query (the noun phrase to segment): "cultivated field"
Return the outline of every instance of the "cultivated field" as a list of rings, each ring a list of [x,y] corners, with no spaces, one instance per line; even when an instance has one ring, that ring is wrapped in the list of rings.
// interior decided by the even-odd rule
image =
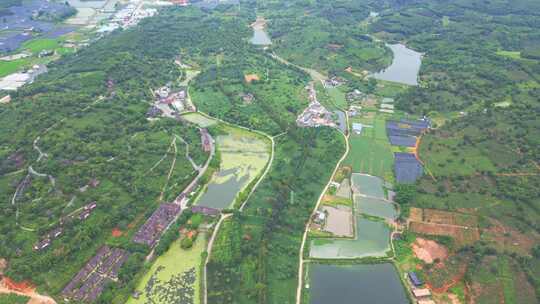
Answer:
[[[219,122],[215,120],[207,117],[198,113],[188,113],[181,116],[182,118],[203,128],[206,128],[217,124]]]

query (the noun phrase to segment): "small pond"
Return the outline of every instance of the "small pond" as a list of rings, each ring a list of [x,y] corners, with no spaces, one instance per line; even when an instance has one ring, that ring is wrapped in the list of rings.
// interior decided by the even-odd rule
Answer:
[[[389,44],[388,47],[393,51],[393,60],[391,65],[387,68],[377,73],[372,74],[371,76],[377,79],[395,82],[410,85],[418,85],[418,76],[421,64],[422,54],[408,48],[402,44]]]
[[[265,31],[263,28],[258,27],[254,27],[253,30],[253,36],[250,40],[252,44],[257,45],[268,45],[272,44],[271,40],[269,36]]]

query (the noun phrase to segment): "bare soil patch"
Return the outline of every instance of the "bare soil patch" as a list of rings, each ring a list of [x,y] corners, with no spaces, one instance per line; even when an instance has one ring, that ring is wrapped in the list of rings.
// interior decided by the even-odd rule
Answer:
[[[31,284],[27,282],[15,282],[5,276],[0,282],[0,294],[8,294],[12,293],[25,296],[30,297],[28,304],[58,304],[52,298],[47,296],[38,294],[35,290],[35,287]]]
[[[260,80],[259,76],[256,74],[247,74],[243,77],[245,78],[245,82],[250,83],[253,81],[257,81]]]
[[[336,236],[345,237],[353,237],[352,218],[352,209],[349,207],[340,205],[336,207],[329,206],[325,206],[321,209],[328,214],[325,226],[324,225],[324,230],[333,234]]]
[[[444,261],[448,256],[448,251],[446,247],[432,240],[428,240],[421,238],[417,238],[413,244],[412,243],[412,248],[415,256],[426,263],[431,264],[437,259],[440,261]]]
[[[412,232],[429,235],[449,236],[455,239],[455,240],[458,245],[462,245],[471,244],[480,239],[479,229],[460,226],[446,225],[437,224],[422,222],[410,222],[410,228]]]
[[[112,232],[111,230],[111,235],[116,238],[121,237],[124,233],[118,228],[113,228]]]

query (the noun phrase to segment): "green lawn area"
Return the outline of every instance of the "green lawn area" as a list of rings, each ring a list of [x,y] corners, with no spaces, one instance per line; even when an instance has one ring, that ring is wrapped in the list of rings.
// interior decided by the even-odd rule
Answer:
[[[24,58],[20,59],[11,61],[0,61],[0,77],[3,77],[12,73],[16,72],[24,66],[29,64],[30,60],[29,58]]]
[[[346,109],[348,105],[346,100],[345,97],[345,93],[339,88],[328,88],[327,91],[329,95],[333,100],[335,105],[340,108],[345,109]]]
[[[31,51],[33,53],[37,53],[43,50],[51,50],[55,49],[59,47],[59,40],[57,39],[51,39],[43,38],[41,39],[33,39],[27,42],[26,42],[22,45],[22,49],[26,49]]]
[[[200,234],[190,250],[185,250],[180,247],[180,240],[173,242],[170,249],[156,260],[150,269],[139,283],[136,289],[140,294],[138,299],[131,297],[126,304],[149,303],[161,304],[176,303],[181,303],[192,304],[200,303],[201,269],[202,259],[201,255],[205,249],[206,243],[206,238],[204,234]]]
[[[344,165],[352,166],[353,172],[364,173],[380,177],[388,181],[393,181],[393,156],[392,147],[387,139],[385,127],[385,120],[382,115],[378,114],[373,118],[358,117],[353,119],[354,122],[359,122],[373,127],[364,127],[361,135],[351,133],[349,140],[350,146],[350,150],[348,155],[344,162]]]

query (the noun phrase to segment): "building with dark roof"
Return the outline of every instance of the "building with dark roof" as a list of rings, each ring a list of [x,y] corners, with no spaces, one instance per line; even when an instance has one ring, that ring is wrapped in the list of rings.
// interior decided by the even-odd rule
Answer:
[[[423,285],[425,283],[419,278],[415,272],[408,272],[408,277],[411,282],[415,287],[419,287]]]

